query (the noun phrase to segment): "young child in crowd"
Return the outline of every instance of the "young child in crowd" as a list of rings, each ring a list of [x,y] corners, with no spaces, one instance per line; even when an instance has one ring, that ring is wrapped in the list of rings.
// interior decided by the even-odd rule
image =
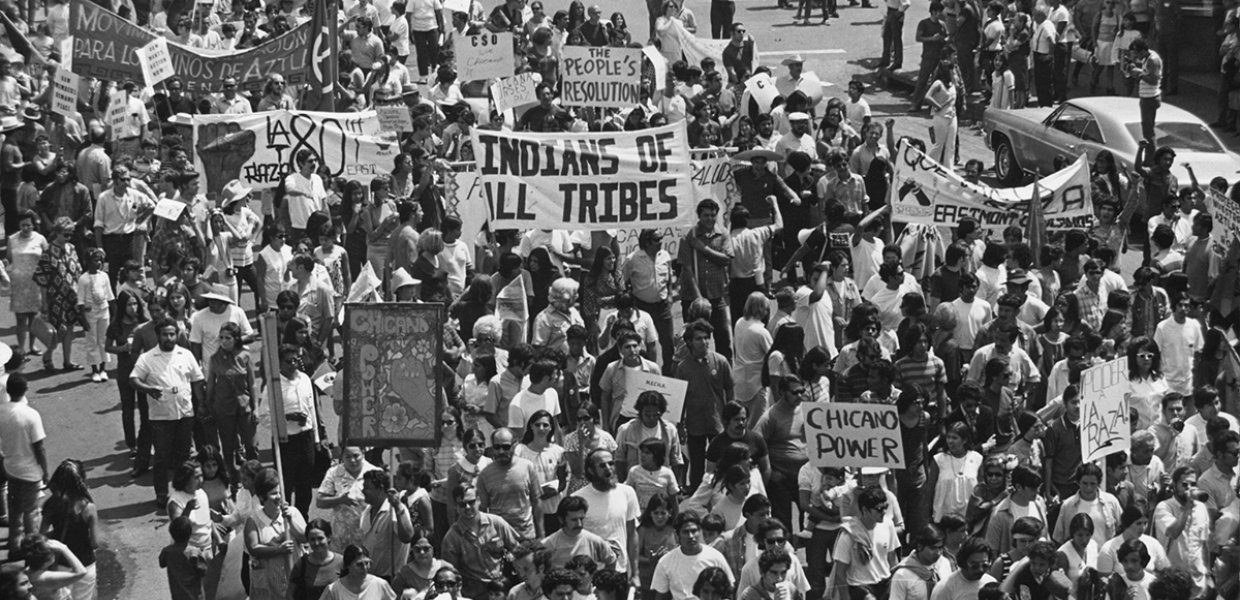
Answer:
[[[107,381],[106,332],[110,324],[110,304],[115,298],[110,280],[107,273],[101,270],[105,257],[103,250],[95,248],[87,251],[85,259],[85,271],[79,278],[77,284],[78,305],[83,317],[86,334],[86,357],[91,369],[91,379],[95,382]]]
[[[167,578],[172,600],[204,600],[205,596],[203,583],[209,564],[198,548],[190,546],[189,541],[194,527],[187,516],[179,516],[169,524],[169,530],[173,543],[161,549],[158,560],[160,567],[167,571]]]
[[[665,464],[667,453],[666,443],[659,439],[651,438],[643,441],[639,446],[639,464],[631,467],[625,481],[636,492],[640,505],[644,507],[656,493],[663,492],[672,498],[679,498],[680,489],[672,469]]]

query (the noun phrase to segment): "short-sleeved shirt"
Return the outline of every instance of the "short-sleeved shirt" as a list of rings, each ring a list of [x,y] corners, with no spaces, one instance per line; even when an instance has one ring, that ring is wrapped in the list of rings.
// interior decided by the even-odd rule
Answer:
[[[46,437],[41,417],[35,409],[24,399],[13,402],[5,397],[0,407],[0,451],[3,455],[5,468],[9,477],[27,482],[37,482],[42,480],[43,472],[34,453],[33,445],[43,441]]]
[[[628,527],[631,522],[635,527],[642,510],[635,491],[630,486],[620,483],[614,488],[605,492],[597,489],[591,484],[577,491],[573,495],[586,499],[589,508],[585,520],[585,529],[596,534],[606,540],[615,542],[618,556],[616,567],[617,572],[626,572],[629,566],[628,547]]]
[[[617,555],[609,542],[596,534],[584,529],[575,537],[570,537],[562,529],[546,537],[542,542],[543,546],[551,552],[550,564],[551,568],[562,568],[574,557],[580,555],[588,556],[594,560],[600,569],[616,563]]]
[[[765,265],[763,261],[765,244],[769,242],[774,235],[775,227],[769,225],[757,227],[735,230],[731,232],[732,254],[733,258],[730,264],[730,276],[734,278],[756,278],[760,284],[763,279]]]
[[[239,326],[244,337],[253,334],[253,329],[243,309],[233,304],[229,304],[222,313],[215,313],[209,308],[198,310],[190,318],[189,342],[202,345],[202,357],[207,358],[212,357],[219,348],[219,334],[222,326],[226,323],[233,323]]]
[[[327,196],[322,179],[316,173],[307,178],[297,171],[286,176],[284,182],[286,190],[300,192],[304,195],[292,196],[285,195],[285,203],[287,201],[291,227],[295,229],[305,229],[310,215],[314,212],[322,209]],[[364,68],[369,68],[369,64]]]
[[[728,273],[729,267],[716,264],[702,256],[687,241],[689,235],[695,235],[703,239],[704,244],[715,251],[731,255],[731,243],[729,235],[715,231],[704,233],[697,226],[681,240],[678,256],[682,268],[694,274],[697,286],[698,296],[708,299],[726,298],[728,290]]]
[[[849,567],[846,576],[846,583],[851,586],[870,585],[878,583],[890,577],[892,566],[889,562],[890,552],[900,549],[900,544],[894,524],[888,519],[884,519],[872,529],[865,529],[859,520],[855,520],[842,527],[833,549],[833,555],[838,562],[848,563]],[[855,554],[855,547],[860,544],[870,548],[871,560],[863,560]]]
[[[203,580],[209,568],[209,562],[202,554],[201,550],[192,546],[181,548],[174,544],[170,544],[162,549],[158,558],[159,566],[167,570],[167,580],[172,600],[202,600],[204,596]]]
[[[529,460],[514,456],[511,463],[507,468],[494,461],[481,471],[476,482],[480,510],[500,516],[523,537],[534,538],[536,531],[533,519],[532,503],[540,497],[542,484],[536,468]]]
[[[802,407],[791,408],[781,401],[770,407],[759,420],[754,428],[767,442],[772,470],[781,471],[790,477],[795,478],[799,472],[800,467],[808,461],[806,448]]]
[[[540,410],[547,410],[553,418],[561,414],[558,394],[555,388],[549,388],[540,395],[527,389],[519,391],[513,398],[508,408],[508,428],[526,428],[528,418]]]
[[[747,430],[741,440],[733,439],[725,433],[720,434],[711,440],[707,447],[705,457],[707,461],[717,462],[722,458],[725,448],[734,443],[744,443],[750,447],[749,459],[755,464],[768,455],[767,445],[765,439],[755,431]]]
[[[700,573],[708,567],[719,567],[727,573],[730,581],[735,579],[725,557],[720,551],[708,546],[703,546],[699,554],[688,556],[679,547],[660,558],[654,572],[651,588],[661,594],[670,593],[673,600],[686,600],[694,597],[693,587]]]
[[[161,389],[160,398],[148,398],[150,420],[157,421],[177,420],[194,416],[192,401],[192,383],[204,381],[204,375],[197,361],[189,350],[176,345],[171,351],[166,352],[157,347],[142,354],[135,364],[131,377],[142,382],[148,386]]]

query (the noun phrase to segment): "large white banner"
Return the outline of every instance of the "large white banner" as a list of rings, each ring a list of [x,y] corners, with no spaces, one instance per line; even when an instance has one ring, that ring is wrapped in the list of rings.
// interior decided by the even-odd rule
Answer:
[[[1130,450],[1131,431],[1127,398],[1128,367],[1126,359],[1116,359],[1087,369],[1081,373],[1080,416],[1080,435],[1082,463],[1089,463],[1117,452]]]
[[[910,145],[901,143],[894,161],[894,181],[889,194],[893,222],[915,223],[954,227],[965,217],[975,218],[985,229],[1000,230],[1012,224],[1025,228],[1028,216],[1029,202],[1034,193],[1033,184],[1015,188],[998,188],[966,182],[958,175]],[[1087,229],[1092,225],[1093,215],[1088,161],[1083,155],[1068,167],[1040,179],[1038,186],[1048,231]]]
[[[396,140],[380,136],[380,124],[375,112],[337,113],[295,111],[270,111],[243,115],[194,115],[193,120],[194,160],[199,171],[205,175],[208,193],[218,193],[229,180],[239,179],[247,185],[260,189],[276,187],[285,175],[296,170],[295,156],[304,148],[312,151],[333,176],[369,183],[376,175],[390,173],[399,150]]]
[[[560,66],[562,78],[562,100],[565,105],[618,108],[628,108],[640,103],[640,83],[643,60],[643,50],[608,47],[565,46]]]
[[[683,122],[634,132],[544,133],[485,131],[475,128],[471,131],[478,171],[488,205],[492,229],[536,229],[607,230],[623,228],[683,227],[694,223],[694,190],[686,129]]]

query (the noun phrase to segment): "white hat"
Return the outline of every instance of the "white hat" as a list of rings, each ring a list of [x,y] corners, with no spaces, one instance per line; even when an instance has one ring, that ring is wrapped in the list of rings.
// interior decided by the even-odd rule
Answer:
[[[391,273],[390,288],[393,293],[400,289],[408,286],[419,285],[423,282],[414,278],[402,267]]]
[[[863,467],[860,472],[861,475],[882,475],[888,473],[888,468],[884,467]]]
[[[808,121],[810,117],[807,113],[800,112],[789,113],[788,117],[789,121]]]
[[[221,207],[226,208],[232,204],[249,196],[253,190],[253,188],[246,186],[237,178],[228,182],[224,187],[221,193]]]
[[[219,285],[208,285],[208,291],[200,296],[203,300],[212,300],[225,302],[232,305],[235,301],[228,294],[228,290]]]

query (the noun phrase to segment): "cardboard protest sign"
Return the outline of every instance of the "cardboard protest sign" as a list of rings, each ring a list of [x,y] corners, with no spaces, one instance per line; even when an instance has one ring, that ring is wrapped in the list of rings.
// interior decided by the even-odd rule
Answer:
[[[905,467],[904,455],[898,411],[894,405],[851,403],[802,403],[801,407],[804,417],[806,448],[810,463],[817,467],[882,467],[901,469]]]
[[[194,49],[167,41],[172,70],[183,80],[186,92],[219,91],[225,77],[236,77],[241,88],[260,93],[268,75],[283,74],[290,89],[309,82],[312,70],[307,49],[315,42],[310,20],[289,31],[254,48],[241,51],[226,51]],[[139,56],[140,50],[159,37],[93,2],[71,2],[70,7],[69,29],[73,39],[72,70],[80,75],[104,80],[117,81],[145,79]]]
[[[893,161],[895,174],[888,197],[893,222],[899,222],[954,227],[965,217],[975,218],[984,229],[1001,230],[1010,225],[1017,225],[1024,229],[1029,215],[1029,201],[1034,195],[1034,185],[1012,188],[998,188],[966,182],[960,176],[910,145],[901,142]],[[1040,179],[1037,188],[1041,198],[1047,231],[1064,231],[1072,229],[1089,229],[1094,221],[1088,160],[1083,155],[1068,167]]]
[[[441,415],[445,405],[440,388],[438,365],[445,314],[443,304],[374,303],[370,304],[346,304],[343,331],[343,444],[377,446],[435,446],[439,444]]]
[[[53,84],[51,110],[56,113],[72,118],[76,113],[76,107],[80,77],[70,71],[63,69],[57,69]]]
[[[138,56],[146,85],[153,86],[175,75],[167,38],[159,37],[148,44],[138,49]]]
[[[1087,369],[1081,373],[1080,388],[1080,432],[1082,464],[1092,462],[1114,453],[1129,450],[1131,443],[1131,432],[1127,398],[1128,369],[1126,359],[1116,359]]]
[[[490,86],[490,91],[498,111],[502,112],[510,109],[532,104],[538,101],[536,89],[539,78],[535,73],[523,73],[508,77],[501,78]]]
[[[285,175],[296,170],[296,155],[305,148],[313,152],[332,175],[369,183],[376,175],[390,173],[399,150],[395,141],[382,137],[376,112],[334,113],[295,111],[270,111],[243,115],[194,115],[192,130],[195,166],[205,177],[207,194],[217,194],[228,181],[236,178],[257,189],[275,188]]]
[[[545,133],[471,130],[474,152],[490,210],[492,229],[601,229],[683,227],[693,223],[696,198],[692,183],[687,134],[683,122],[634,132]]]
[[[455,36],[454,49],[460,82],[507,77],[512,76],[514,71],[513,37],[511,33],[501,33],[486,32],[469,36]]]
[[[1240,205],[1231,200],[1227,196],[1211,189],[1207,189],[1205,199],[1208,212],[1214,220],[1214,226],[1212,230],[1213,249],[1220,256],[1225,256],[1228,249],[1237,236],[1237,232],[1240,228]]]
[[[376,108],[380,129],[386,132],[409,132],[413,131],[412,117],[409,108],[403,105],[397,106],[380,106]]]
[[[780,95],[774,81],[768,73],[759,73],[746,80],[744,84],[745,93],[742,99],[743,101],[745,95],[757,102],[760,109],[764,112],[769,112],[774,102]]]
[[[60,68],[71,72],[73,68],[73,59],[72,55],[73,49],[73,36],[68,36],[56,45],[61,57]]]
[[[727,231],[727,218],[732,208],[740,199],[740,192],[733,177],[733,164],[728,156],[698,157],[695,153],[692,161],[692,181],[696,198],[712,198],[721,204],[719,227],[721,232]],[[638,248],[638,240],[641,228],[624,228],[613,231],[619,248],[618,264],[622,264],[632,252]],[[678,256],[678,247],[684,235],[683,229],[672,227],[655,228],[662,235],[662,248],[673,257]]]
[[[664,417],[674,423],[679,423],[682,418],[685,398],[688,386],[688,381],[645,372],[629,370],[625,385],[626,393],[637,394],[647,391],[653,391],[661,394],[667,400],[668,410]]]
[[[108,125],[114,130],[124,125],[127,117],[126,113],[128,101],[128,94],[123,90],[119,91],[114,91],[109,94],[109,101],[107,113]]]
[[[562,80],[562,90],[561,101],[566,105],[617,108],[628,108],[640,103],[640,84],[643,54],[641,50],[609,47],[565,46],[562,50],[560,69]]]

